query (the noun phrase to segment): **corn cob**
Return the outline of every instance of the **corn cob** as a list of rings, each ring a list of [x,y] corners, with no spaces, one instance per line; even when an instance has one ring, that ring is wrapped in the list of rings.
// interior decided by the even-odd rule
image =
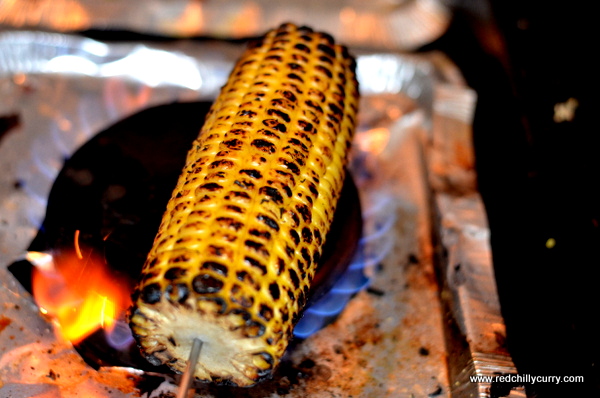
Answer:
[[[178,373],[184,370],[193,339],[200,338],[203,342],[202,353],[194,374],[198,380],[248,387],[271,375],[285,351],[308,295],[345,177],[345,166],[355,126],[358,103],[358,86],[355,74],[355,62],[344,47],[336,44],[329,35],[287,23],[269,32],[242,55],[206,118],[204,126],[188,154],[185,167],[179,179],[142,272],[130,316],[131,327],[143,354],[154,364],[166,364]]]

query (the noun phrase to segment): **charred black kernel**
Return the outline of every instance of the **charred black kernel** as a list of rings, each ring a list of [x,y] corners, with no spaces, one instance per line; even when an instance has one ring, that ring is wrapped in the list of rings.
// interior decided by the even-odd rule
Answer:
[[[199,188],[210,191],[211,192],[217,191],[223,188],[222,187],[222,186],[216,183],[208,183],[200,186]]]
[[[283,97],[290,101],[294,103],[297,102],[297,98],[296,97],[292,92],[287,90],[284,90],[280,92],[283,96]]]
[[[195,277],[192,283],[194,291],[199,294],[215,293],[219,291],[223,286],[223,282],[211,275],[207,274],[202,274]]]
[[[291,218],[293,222],[293,226],[295,227],[299,226],[300,222],[300,220],[298,216],[294,211],[290,210],[288,213]]]
[[[285,268],[286,263],[285,262],[282,258],[278,258],[278,263],[277,261],[278,269],[278,275],[280,275],[283,271]]]
[[[319,193],[315,184],[311,182],[311,183],[308,184],[309,191],[316,197],[320,196],[319,195]],[[317,181],[315,182],[319,183],[319,181],[320,180],[316,179]]]
[[[237,115],[240,116],[247,116],[251,118],[255,117],[257,114],[257,113],[251,110],[240,110]]]
[[[300,173],[300,170],[298,166],[293,162],[290,162],[282,158],[277,159],[294,174],[297,175],[301,174]]]
[[[316,47],[320,50],[329,56],[335,59],[336,55],[335,51],[330,45],[320,44]]]
[[[328,78],[332,78],[333,76],[332,71],[327,68],[323,66],[319,65],[316,65],[314,68],[319,71],[326,75]]]
[[[248,193],[239,191],[231,191],[230,194],[235,197],[239,198],[250,199],[250,195]]]
[[[220,257],[226,255],[227,255],[227,251],[224,247],[215,245],[209,245],[207,249],[208,253],[208,254]]]
[[[167,298],[172,302],[181,304],[181,303],[185,302],[189,295],[189,291],[186,284],[178,283],[180,284],[171,284],[167,286],[166,291]]]
[[[269,109],[268,108],[267,113],[269,116],[276,116],[288,123],[290,122],[290,118],[288,114],[282,111],[275,109]]]
[[[260,139],[256,139],[251,142],[251,145],[260,150],[267,153],[272,154],[276,152],[276,146],[272,143],[266,140]]]
[[[258,134],[265,137],[269,137],[275,139],[280,139],[280,134],[275,132],[268,129],[259,129],[258,132]]]
[[[245,66],[252,65],[255,61],[254,59],[250,59],[245,61],[239,66]],[[254,40],[250,43],[248,44],[256,44],[260,45],[261,42],[262,44],[262,39],[256,39],[258,40]]]
[[[184,210],[186,206],[185,203],[178,203],[173,209],[171,213],[171,214],[175,214],[175,212],[179,212]]]
[[[186,274],[187,270],[179,267],[173,267],[171,268],[165,272],[164,277],[165,279],[170,280],[175,280],[184,277]]]
[[[288,321],[289,319],[289,314],[286,312],[282,314],[281,319],[282,319],[284,323]]]
[[[222,171],[216,171],[218,172],[213,172],[209,174],[206,176],[206,180],[208,180],[218,178],[224,178],[226,177],[226,173]],[[191,180],[194,181],[198,179],[195,177]]]
[[[298,53],[295,53],[291,54],[293,60],[297,61],[298,62],[306,63],[308,62],[308,58],[302,54]]]
[[[237,279],[243,282],[254,285],[254,280],[250,274],[246,271],[238,271],[236,274]]]
[[[242,188],[246,189],[250,189],[254,187],[254,184],[251,182],[247,180],[242,181],[238,180],[235,180],[234,183],[235,184]]]
[[[227,217],[220,217],[215,220],[220,224],[220,225],[228,227],[233,229],[237,231],[243,227],[243,223],[235,220],[233,218]]]
[[[302,240],[307,243],[312,243],[312,239],[313,237],[312,232],[309,227],[304,227],[302,230]]]
[[[309,122],[303,120],[299,120],[298,123],[299,126],[303,131],[308,132],[314,132],[314,126]]]
[[[294,324],[294,325],[300,320],[301,316],[302,315],[298,312],[297,312],[293,314],[292,320],[292,324]]]
[[[242,149],[243,143],[241,140],[237,139],[231,139],[233,140],[224,141],[223,144],[224,145],[229,149],[232,150],[238,150]]]
[[[246,321],[246,325],[244,328],[244,334],[248,337],[259,337],[263,335],[266,329],[265,327],[262,323],[255,321],[248,321],[247,323]]]
[[[316,35],[323,39],[327,42],[328,45],[333,46],[335,42],[334,37],[329,34],[325,32],[317,32]]]
[[[308,147],[303,143],[299,140],[295,138],[291,138],[288,142],[293,145],[300,147],[303,151],[308,152]]]
[[[278,131],[281,132],[285,132],[287,131],[287,127],[276,119],[265,119],[264,121],[263,119],[263,124],[268,127]]]
[[[274,106],[283,108],[287,110],[291,110],[295,109],[295,105],[290,101],[283,98],[276,98],[271,101],[271,104]]]
[[[278,300],[280,297],[280,291],[279,287],[277,283],[274,282],[269,285],[269,290],[271,295],[274,300]]]
[[[296,208],[302,217],[302,218],[306,223],[310,223],[312,220],[312,213],[308,206],[303,204],[299,204],[295,206],[297,207]]]
[[[319,113],[323,113],[323,110],[320,105],[319,105],[315,102],[311,100],[304,101],[306,105],[315,110]]]
[[[259,315],[263,318],[268,321],[273,318],[273,310],[269,307],[266,305],[262,304],[259,309]]]
[[[265,187],[260,188],[259,192],[260,194],[268,196],[272,201],[278,204],[284,203],[283,202],[283,198],[279,191],[275,188],[267,186],[263,186]]]
[[[297,231],[293,229],[290,229],[290,235],[295,244],[298,245],[300,241],[300,237]]]
[[[153,268],[157,265],[158,261],[158,258],[154,257],[156,258],[154,258],[149,262],[148,266],[149,268]]]
[[[234,130],[230,130],[228,134],[231,135],[236,135],[245,136],[247,133],[247,131],[243,129],[232,129]],[[243,121],[241,122],[237,122],[233,124],[233,126],[250,127],[254,126],[252,121]],[[245,105],[250,106],[253,104],[249,102],[250,103],[242,104]]]
[[[333,64],[333,61],[331,57],[325,55],[321,55],[319,58],[319,60],[325,63],[332,64]]]
[[[249,234],[254,236],[264,238],[268,240],[271,238],[271,233],[267,231],[255,229],[250,229],[249,232]]]
[[[298,259],[297,264],[298,268],[301,273],[305,273],[306,265],[305,263],[299,260]]]
[[[173,263],[186,262],[190,260],[190,258],[189,254],[185,253],[183,254],[181,254],[173,258],[172,261]]]
[[[297,165],[302,166],[306,165],[305,164],[305,160],[307,156],[304,152],[294,149],[290,146],[287,146],[283,148],[284,153],[285,153],[291,157],[293,161],[297,163]]]
[[[205,195],[197,200],[199,201],[197,202],[201,202],[200,203],[208,201],[212,199],[213,197],[214,196]]]
[[[244,211],[241,207],[234,205],[226,205],[225,208],[226,209],[233,212],[240,214],[243,214],[244,212]]]
[[[306,262],[308,264],[310,264],[312,259],[312,258],[307,248],[305,248],[305,247],[301,249],[301,253],[302,257]]]
[[[162,293],[160,285],[158,283],[154,283],[144,287],[142,291],[141,296],[142,301],[148,304],[154,304],[160,301]]]
[[[295,251],[293,248],[288,245],[286,245],[285,250],[287,254],[290,258],[293,258]]]
[[[289,186],[284,186],[284,190],[285,190],[287,196],[290,197],[292,196],[292,193],[291,188],[287,187]]]
[[[265,56],[265,60],[273,60],[279,62],[280,62],[282,61],[282,57],[279,55],[270,55],[266,57]]]
[[[310,48],[305,45],[301,43],[298,43],[293,47],[305,53],[310,53]]]
[[[216,262],[211,261],[207,261],[202,264],[202,269],[210,270],[224,276],[227,276],[228,270],[227,266]]]
[[[282,84],[282,87],[291,88],[295,93],[300,95],[304,93],[304,92],[299,86],[294,83],[288,82],[286,82]],[[297,59],[295,58],[297,57],[293,56],[294,59]]]
[[[262,214],[258,214],[257,219],[258,221],[263,223],[269,227],[277,231],[279,231],[279,226],[277,222],[273,219],[268,216]]]
[[[303,35],[302,34],[301,39],[308,42],[312,42],[313,41],[313,37],[308,35]]]
[[[295,180],[292,174],[288,172],[281,170],[276,170],[276,173],[279,175],[283,176],[287,179],[287,183],[293,185],[295,185]]]
[[[320,230],[315,228],[313,233],[316,240],[319,246],[322,242],[322,238],[321,235]]]
[[[249,132],[243,129],[232,129],[226,134],[229,135],[245,137],[248,133]],[[243,122],[248,126],[252,126],[252,122]],[[235,124],[238,125],[243,124],[239,122]]]
[[[325,98],[325,94],[320,90],[314,89],[310,89],[309,92],[309,96],[313,97],[319,101],[320,102],[324,102],[326,97]]]
[[[217,160],[211,163],[209,166],[210,169],[218,168],[222,168],[227,169],[234,166],[234,162],[229,160],[223,159],[219,160]]]
[[[291,80],[296,80],[303,84],[304,84],[304,80],[301,77],[294,73],[290,73],[286,76]]]
[[[264,276],[265,274],[266,276],[267,270],[266,266],[259,261],[251,257],[246,256],[245,258],[244,256],[244,261],[251,266],[256,268],[260,270]]]
[[[288,63],[287,65],[290,69],[295,70],[299,70],[303,71],[305,69],[302,66],[296,63]]]
[[[242,169],[244,170],[240,170],[240,174],[245,174],[251,177],[251,178],[258,179],[262,178],[262,174],[257,170],[253,169]]]
[[[151,279],[158,277],[158,273],[154,272],[145,272],[140,281],[144,283]]]
[[[288,290],[287,292],[288,296],[290,299],[290,300],[294,301],[295,299],[295,295],[293,291],[292,290]]]
[[[251,240],[246,240],[244,243],[246,247],[250,249],[255,251],[261,255],[266,256],[269,254],[262,243]]]

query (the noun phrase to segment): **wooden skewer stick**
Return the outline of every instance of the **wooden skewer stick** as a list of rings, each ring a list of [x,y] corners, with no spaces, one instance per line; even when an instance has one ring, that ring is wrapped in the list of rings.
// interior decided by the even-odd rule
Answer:
[[[187,365],[182,377],[180,383],[178,391],[177,398],[186,398],[188,395],[188,391],[192,383],[194,376],[195,370],[200,354],[203,343],[201,339],[195,338],[193,341]]]

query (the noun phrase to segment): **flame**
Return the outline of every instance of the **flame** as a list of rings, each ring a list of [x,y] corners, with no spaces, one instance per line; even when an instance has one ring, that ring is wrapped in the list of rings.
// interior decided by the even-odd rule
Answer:
[[[109,270],[103,259],[91,250],[83,248],[79,242],[79,232],[76,232],[74,249],[53,255],[46,253],[30,252],[27,257],[35,266],[33,271],[32,288],[34,298],[41,312],[57,323],[59,333],[67,340],[77,343],[100,328],[104,328],[106,332],[110,333],[131,303],[127,282]]]

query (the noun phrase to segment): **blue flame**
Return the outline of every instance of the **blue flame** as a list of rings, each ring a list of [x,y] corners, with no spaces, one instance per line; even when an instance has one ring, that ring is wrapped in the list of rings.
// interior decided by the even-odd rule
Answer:
[[[379,192],[379,196],[372,198],[363,210],[363,234],[355,254],[347,269],[329,292],[305,310],[303,316],[294,329],[294,336],[298,338],[307,338],[324,327],[342,312],[353,295],[364,289],[369,285],[375,266],[380,263],[391,250],[394,242],[393,226],[396,221],[396,212],[389,208],[393,205],[392,195],[386,195]]]

